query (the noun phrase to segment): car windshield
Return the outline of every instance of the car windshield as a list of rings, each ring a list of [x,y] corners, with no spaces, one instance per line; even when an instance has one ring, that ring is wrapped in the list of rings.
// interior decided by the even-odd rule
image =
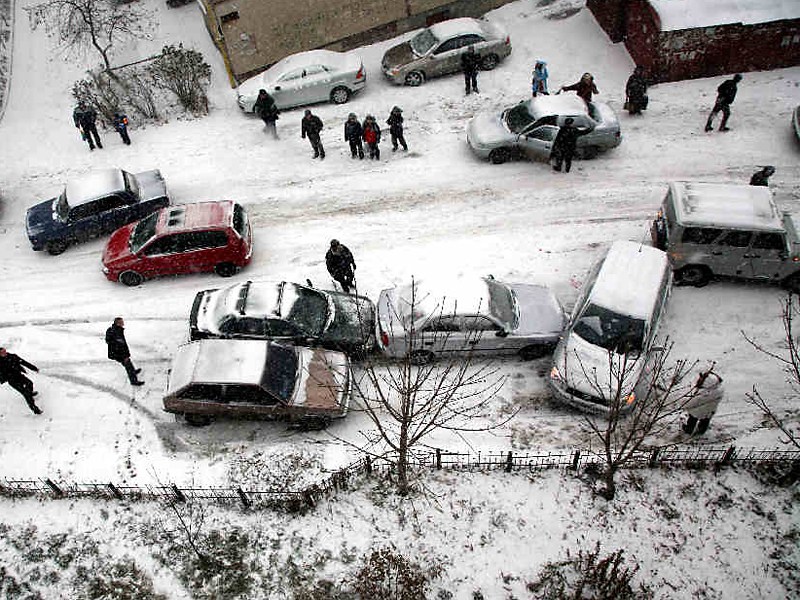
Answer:
[[[519,134],[534,121],[533,117],[529,113],[525,104],[521,103],[506,111],[505,116],[505,122],[510,131]]]
[[[135,226],[131,234],[129,242],[129,248],[132,253],[138,253],[142,248],[155,234],[156,226],[160,212],[154,212],[143,219]]]
[[[138,182],[135,177],[126,171],[122,171],[126,187],[128,191],[130,191],[135,198],[140,198],[140,190]]]
[[[236,320],[231,313],[235,311],[239,313],[239,307],[241,303],[246,301],[246,296],[250,285],[249,282],[220,289],[216,291],[217,296],[216,300],[213,304],[214,308],[213,319],[217,324],[220,331],[228,331],[235,325]]]
[[[410,44],[412,50],[416,55],[421,56],[427,53],[434,46],[438,43],[437,39],[429,29],[425,29],[411,39]]]
[[[489,309],[491,314],[505,325],[507,329],[516,329],[518,322],[518,312],[516,299],[512,290],[506,286],[493,280],[487,280],[489,292]]]
[[[54,212],[59,219],[66,222],[69,212],[69,205],[67,201],[66,194],[65,190],[56,200],[54,208]]]
[[[281,316],[304,332],[312,336],[319,336],[323,333],[328,320],[329,309],[327,297],[319,291],[303,287],[288,282],[283,284],[279,305],[279,312]]]
[[[641,319],[619,314],[605,308],[590,303],[573,327],[573,332],[591,344],[619,353],[637,353],[641,352],[645,333],[645,322]]]
[[[298,358],[294,349],[285,347],[275,344],[270,344],[261,385],[285,404],[291,399],[296,383],[298,367]]]

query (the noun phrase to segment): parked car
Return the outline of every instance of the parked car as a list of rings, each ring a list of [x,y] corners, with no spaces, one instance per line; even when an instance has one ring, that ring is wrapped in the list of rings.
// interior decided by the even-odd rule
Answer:
[[[274,98],[277,108],[282,109],[328,101],[336,104],[342,104],[348,101],[353,94],[364,88],[366,81],[366,72],[360,57],[351,53],[343,53],[326,50],[312,50],[288,56],[279,61],[262,73],[245,81],[238,86],[238,103],[243,112],[252,113],[260,89],[264,89]]]
[[[576,146],[576,155],[585,158],[593,157],[600,152],[616,147],[621,143],[621,133],[617,116],[611,107],[601,102],[593,102],[589,105],[575,95],[540,95],[503,110],[501,114],[486,112],[475,116],[467,125],[467,142],[473,152],[482,159],[488,159],[495,164],[503,163],[511,159],[524,157],[534,160],[549,160],[553,143],[560,127],[568,116],[574,120],[574,126],[580,129],[589,129],[590,133],[579,137]]]
[[[780,212],[774,201],[771,191],[767,187],[736,184],[671,182],[660,210],[651,226],[652,245],[666,251],[675,273],[676,284],[704,287],[714,275],[774,282],[800,294],[800,242],[796,220],[789,214]]]
[[[494,69],[500,61],[508,56],[512,50],[510,38],[503,28],[484,19],[458,18],[437,23],[422,30],[409,40],[393,47],[386,51],[382,60],[382,70],[386,78],[396,84],[419,86],[430,78],[455,72],[461,71],[461,55],[471,45],[481,57],[481,68],[485,70]]]
[[[230,276],[249,263],[252,255],[252,235],[247,213],[242,206],[231,201],[222,201],[179,205],[163,209],[138,222],[126,226],[116,231],[110,239],[103,254],[103,272],[110,281],[118,281],[129,286],[139,285],[146,279],[162,276],[213,271],[224,277]]]
[[[375,309],[369,298],[330,290],[322,290],[290,282],[247,281],[223,288],[201,291],[196,295],[189,318],[191,340],[211,337],[253,339],[270,339],[277,342],[304,345],[319,345],[357,355],[361,355],[372,350],[375,344],[374,331]]]
[[[351,373],[349,360],[345,354],[334,351],[282,345],[267,341],[206,339],[189,342],[179,347],[174,358],[163,403],[165,411],[181,415],[192,425],[207,425],[215,416],[287,419],[309,428],[322,428],[333,419],[346,417],[351,397]]]
[[[566,318],[561,305],[549,289],[540,285],[500,282],[490,276],[481,278],[463,278],[450,282],[440,281],[429,285],[416,280],[414,284],[382,290],[377,305],[376,334],[378,347],[385,355],[395,358],[409,357],[413,362],[420,364],[430,362],[437,356],[464,353],[477,353],[495,355],[517,354],[526,359],[536,358],[552,351],[565,324]]]
[[[613,243],[605,256],[595,264],[582,286],[568,325],[553,354],[553,364],[547,381],[555,399],[587,412],[608,413],[611,406],[627,413],[645,393],[650,383],[648,376],[662,348],[653,346],[671,289],[672,273],[665,252],[635,242],[619,241]]]
[[[61,254],[71,244],[114,231],[123,225],[142,218],[156,210],[169,205],[170,201],[164,180],[159,170],[154,170],[133,174],[121,169],[114,168],[94,171],[68,182],[59,196],[38,204],[28,209],[26,216],[26,232],[34,251],[46,250],[53,255]]]

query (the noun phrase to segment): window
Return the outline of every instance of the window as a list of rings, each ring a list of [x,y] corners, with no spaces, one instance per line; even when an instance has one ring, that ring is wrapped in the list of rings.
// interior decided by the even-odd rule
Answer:
[[[99,213],[110,211],[122,207],[127,206],[127,202],[119,195],[111,195],[97,201],[97,209]]]
[[[589,304],[575,324],[573,328],[574,333],[591,344],[597,346],[620,353],[637,353],[641,351],[646,329],[644,320],[620,314],[593,304]]]
[[[151,256],[174,253],[176,245],[176,235],[168,235],[155,240],[144,249],[144,254],[147,256]]]
[[[233,226],[235,230],[242,238],[246,237],[248,223],[247,214],[242,206],[235,203],[233,213]]]
[[[233,11],[219,16],[221,25],[238,19],[239,19],[239,11]]]
[[[282,75],[279,79],[279,81],[284,82],[292,81],[298,79],[302,77],[305,69],[300,69],[296,69],[292,71],[286,73]]]
[[[262,386],[281,401],[288,402],[293,394],[298,370],[298,359],[294,348],[288,348],[275,344],[270,344],[262,380]]]
[[[779,233],[760,233],[755,235],[752,247],[756,249],[781,250],[786,250],[786,244],[783,235]]]
[[[460,38],[453,38],[442,43],[434,52],[434,54],[440,54],[446,52],[455,50],[461,47]]]
[[[299,331],[295,329],[292,325],[282,320],[274,319],[270,319],[266,321],[266,332],[271,337],[292,337],[299,335]]]
[[[451,315],[452,316],[443,316],[430,320],[421,330],[425,332],[456,332],[460,330],[459,322],[459,318]]]
[[[461,324],[460,329],[464,331],[496,331],[500,330],[500,327],[492,321],[486,317],[481,315],[465,315],[460,318]]]
[[[318,75],[326,72],[325,66],[317,65],[307,66],[303,76],[307,76]]]
[[[691,227],[687,227],[683,232],[681,241],[684,243],[701,244],[711,244],[722,232],[722,230],[718,229]]]
[[[751,232],[745,231],[729,231],[716,243],[720,245],[741,248],[745,248],[749,246],[751,237],[752,236]]]
[[[550,126],[544,126],[542,127],[538,127],[526,132],[525,136],[530,139],[536,139],[544,141],[553,141],[557,134],[557,128]]]
[[[99,210],[100,206],[99,201],[94,201],[72,207],[69,214],[69,221],[74,222],[94,216],[100,212]]]
[[[206,249],[226,246],[228,242],[227,235],[222,231],[201,231],[197,232],[189,232],[176,234],[171,238],[174,238],[174,244],[172,248],[172,252],[188,252]]]
[[[227,328],[231,333],[235,333],[241,335],[245,335],[264,336],[266,332],[265,320],[249,317],[237,319],[231,322],[232,327]]]

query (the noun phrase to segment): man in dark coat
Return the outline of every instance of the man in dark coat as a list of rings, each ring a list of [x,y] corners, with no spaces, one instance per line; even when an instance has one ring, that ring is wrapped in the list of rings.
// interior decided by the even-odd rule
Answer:
[[[773,175],[775,171],[775,167],[771,166],[764,166],[764,167],[752,175],[749,184],[752,186],[761,186],[768,187],[768,179]]]
[[[33,388],[33,383],[26,376],[26,368],[36,372],[40,371],[36,366],[26,361],[17,355],[9,352],[4,348],[0,348],[0,383],[6,382],[23,396],[32,412],[37,415],[42,413],[41,409],[36,406],[34,398],[37,394]]]
[[[735,74],[734,77],[723,82],[717,89],[718,94],[712,111],[709,116],[704,131],[708,132],[713,129],[712,123],[717,113],[721,111],[724,115],[720,124],[719,131],[728,131],[727,122],[731,114],[730,105],[734,102],[738,89],[738,82],[742,80],[742,74]]]
[[[403,127],[404,120],[402,114],[402,110],[398,106],[394,106],[391,111],[386,123],[390,126],[390,131],[393,151],[398,150],[398,142],[405,152],[408,150],[407,144],[404,138]]]
[[[626,108],[630,114],[641,114],[641,111],[646,109],[648,104],[647,87],[647,82],[644,76],[644,70],[642,66],[637,66],[627,81],[626,86]]]
[[[481,56],[475,50],[474,46],[469,46],[467,50],[461,56],[461,65],[464,76],[466,93],[468,95],[473,91],[478,94],[477,81],[477,76],[481,61]]]
[[[363,130],[361,123],[359,123],[356,113],[350,113],[347,120],[344,125],[344,140],[348,142],[353,160],[357,157],[360,159],[364,159],[364,151],[362,142]]]
[[[353,256],[349,249],[334,238],[330,243],[330,247],[326,254],[325,260],[327,269],[333,279],[339,283],[345,293],[349,293],[351,287],[353,287],[354,273],[356,267]]]
[[[84,101],[81,101],[73,112],[73,121],[76,127],[81,131],[82,138],[88,143],[90,150],[94,150],[95,144],[99,148],[103,148],[96,126],[97,112]]]
[[[557,171],[561,171],[563,162],[565,167],[565,172],[569,172],[571,168],[572,159],[574,155],[578,137],[589,133],[590,129],[578,129],[573,125],[574,119],[569,117],[565,119],[564,124],[559,130],[552,147],[551,158],[554,162],[553,169]]]
[[[141,370],[134,367],[130,357],[130,352],[126,340],[124,330],[124,321],[122,317],[116,317],[111,325],[107,330],[105,336],[105,340],[108,347],[108,358],[122,364],[125,368],[131,384],[135,386],[141,386],[144,382],[137,377]]]
[[[304,116],[301,120],[301,136],[303,139],[308,138],[314,152],[313,158],[325,159],[325,152],[320,137],[320,133],[323,128],[323,124],[320,118],[315,115],[313,115],[311,111],[307,109],[304,114]]]
[[[272,96],[264,89],[260,89],[258,96],[254,105],[254,113],[264,121],[266,131],[270,131],[275,139],[278,139],[276,126],[276,122],[279,117],[279,111]]]
[[[593,94],[598,94],[600,93],[594,82],[593,75],[587,72],[583,74],[580,80],[574,84],[566,86],[562,86],[559,91],[575,91],[577,95],[585,101],[587,105],[591,103]]]

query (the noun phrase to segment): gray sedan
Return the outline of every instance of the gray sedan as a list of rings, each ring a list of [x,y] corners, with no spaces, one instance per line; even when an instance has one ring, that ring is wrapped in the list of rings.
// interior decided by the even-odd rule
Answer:
[[[351,53],[342,53],[325,50],[313,50],[288,56],[260,74],[243,82],[238,88],[238,104],[244,112],[252,112],[260,89],[264,89],[272,95],[278,108],[282,109],[328,101],[338,104],[346,103],[352,95],[364,87],[366,82],[366,73],[361,58]]]
[[[537,358],[553,350],[566,323],[566,318],[560,303],[548,288],[540,285],[500,282],[489,276],[482,278],[462,278],[449,282],[437,281],[435,286],[416,281],[412,284],[384,290],[380,293],[377,305],[376,334],[378,346],[385,355],[395,358],[409,357],[413,363],[421,364],[429,362],[439,355],[449,356],[461,354],[518,355],[525,359]]]
[[[467,142],[474,153],[479,157],[498,164],[517,157],[526,157],[532,160],[546,160],[550,158],[553,143],[560,127],[568,116],[573,118],[575,126],[581,129],[589,129],[591,133],[578,137],[576,151],[578,156],[586,158],[594,156],[599,152],[619,146],[621,139],[619,121],[613,110],[606,103],[594,102],[588,105],[581,99],[573,95],[541,96],[525,101],[500,113],[482,113],[473,118],[467,126]]]
[[[484,19],[458,18],[435,24],[421,31],[410,40],[389,49],[384,55],[382,61],[382,71],[387,78],[394,83],[415,86],[421,85],[426,79],[459,71],[461,67],[461,56],[469,46],[473,46],[476,52],[481,55],[481,69],[490,70],[511,53],[511,45],[509,36],[500,26]]]

